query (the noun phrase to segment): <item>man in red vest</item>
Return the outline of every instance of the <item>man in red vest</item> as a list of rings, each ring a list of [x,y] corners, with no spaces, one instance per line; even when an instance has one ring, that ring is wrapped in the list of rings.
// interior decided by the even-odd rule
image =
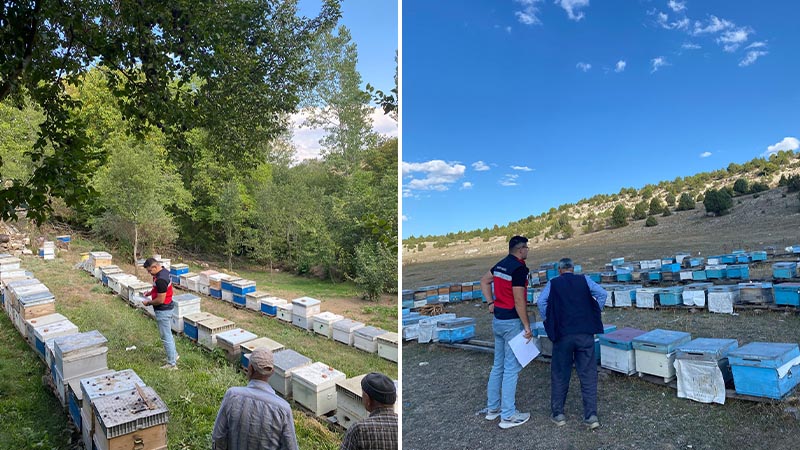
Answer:
[[[161,369],[168,369],[175,370],[178,356],[171,330],[171,321],[173,313],[173,306],[172,302],[173,292],[169,271],[163,267],[159,261],[151,257],[144,262],[143,267],[153,276],[153,287],[149,295],[151,299],[142,301],[144,306],[152,305],[154,310],[156,320],[161,339],[165,349],[167,362]]]

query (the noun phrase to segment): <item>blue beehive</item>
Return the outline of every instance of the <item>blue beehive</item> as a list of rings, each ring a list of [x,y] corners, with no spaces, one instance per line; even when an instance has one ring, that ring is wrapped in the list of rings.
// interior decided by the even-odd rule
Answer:
[[[707,275],[705,270],[696,270],[692,272],[692,279],[696,281],[703,281],[708,279]]]
[[[727,278],[736,279],[749,279],[749,266],[745,264],[739,264],[735,265],[729,265],[726,272]]]
[[[632,272],[617,272],[617,276],[616,277],[618,282],[628,282],[632,281]]]
[[[473,290],[472,292],[473,300],[482,300],[483,302],[487,302],[486,301],[483,297],[483,295],[482,291],[480,287],[480,283],[478,280],[477,282],[473,282]]]
[[[663,288],[658,290],[659,300],[660,305],[665,306],[674,306],[679,305],[683,303],[682,298],[682,294],[684,289],[683,286],[674,286],[672,287]]]
[[[766,251],[754,251],[750,253],[750,258],[753,262],[760,261],[766,261],[767,259],[767,255]]]
[[[797,262],[780,262],[772,264],[773,274],[773,278],[778,279],[787,279],[795,277],[797,273]]]
[[[648,280],[653,281],[660,281],[662,277],[661,272],[657,271],[648,271],[647,275]]]
[[[743,253],[739,254],[736,254],[736,263],[739,263],[746,264],[750,262],[750,258],[749,254]]]
[[[795,387],[800,381],[800,351],[797,344],[754,342],[745,345],[738,349],[730,352],[728,356],[732,370],[736,392],[741,394],[776,399],[781,399]]]
[[[655,329],[633,339],[632,344],[633,348],[639,350],[657,353],[666,354],[672,353],[677,347],[691,340],[690,333],[678,331],[659,329]]]
[[[790,282],[792,283],[786,283],[776,284],[773,286],[775,301],[776,305],[785,305],[800,306],[800,283]]]
[[[595,334],[595,355],[597,363],[600,364],[601,356],[600,342],[599,337],[609,333],[611,333],[617,330],[617,325],[604,325],[604,332],[600,334]]]
[[[180,275],[189,273],[189,269],[188,265],[184,264],[172,264],[169,269],[171,282],[175,285],[180,285]]]
[[[242,306],[246,306],[246,297],[245,295],[233,294],[232,296],[232,300],[234,304]]]
[[[689,258],[689,267],[697,267],[701,266],[704,262],[704,258],[700,257],[693,257]]]
[[[449,286],[449,302],[461,302],[463,298],[462,293],[462,286],[459,284],[454,284]]]
[[[405,309],[410,309],[414,307],[414,301],[412,300],[403,300],[402,303],[402,308]]]
[[[727,265],[707,265],[705,269],[706,275],[708,279],[721,279],[726,278],[727,274]]]
[[[799,254],[800,252],[800,245],[794,245],[790,247],[792,253],[795,254]]]
[[[461,299],[464,301],[473,300],[472,282],[466,282],[461,284]]]
[[[720,256],[720,263],[723,264],[732,264],[736,262],[736,255],[734,254],[725,254]]]
[[[249,280],[240,279],[236,281],[231,282],[230,286],[231,286],[230,290],[235,294],[239,295],[244,296],[249,293],[256,292],[256,282]],[[224,285],[224,281],[222,284]]]
[[[612,266],[619,266],[624,264],[625,262],[625,261],[624,257],[620,257],[618,258],[612,258],[611,261]]]
[[[661,260],[661,264],[662,266],[666,264],[668,264],[675,263],[676,261],[674,257],[670,256],[671,257],[662,257]]]
[[[475,318],[462,317],[461,318],[449,319],[439,321],[437,325],[439,342],[444,343],[455,343],[468,341],[475,336]]]
[[[559,274],[557,269],[548,269],[547,272],[547,279],[548,281],[558,276]]]
[[[582,265],[575,264],[573,267],[573,272],[577,274],[581,274],[582,272]]]
[[[674,273],[679,272],[681,268],[681,264],[676,262],[677,263],[673,263],[663,264],[662,263],[661,272],[670,272]]]
[[[600,283],[602,278],[600,273],[598,272],[592,272],[594,273],[590,273],[586,274],[589,278],[597,283]]]
[[[212,298],[221,299],[222,297],[222,295],[221,290],[216,289],[212,288],[209,288],[209,294]]]

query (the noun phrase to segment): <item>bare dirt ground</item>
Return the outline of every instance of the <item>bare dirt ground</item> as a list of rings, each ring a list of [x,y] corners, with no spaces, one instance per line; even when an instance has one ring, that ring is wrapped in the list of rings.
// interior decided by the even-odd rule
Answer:
[[[784,402],[758,402],[728,399],[724,405],[704,404],[678,398],[674,389],[615,373],[601,373],[599,385],[599,413],[602,427],[590,432],[580,424],[581,409],[579,383],[574,375],[567,403],[567,425],[558,429],[549,420],[549,363],[537,360],[521,371],[517,392],[517,409],[533,413],[530,422],[506,431],[474,414],[485,406],[488,376],[492,361],[492,354],[442,347],[435,344],[404,343],[403,350],[403,449],[416,449],[726,449],[732,448],[773,449],[797,448],[800,435],[800,394],[796,388]],[[766,192],[758,198],[747,197],[734,199],[733,213],[722,217],[705,217],[701,203],[697,210],[656,217],[660,225],[647,229],[641,220],[621,229],[602,231],[562,241],[532,242],[528,267],[570,256],[587,271],[598,271],[613,257],[624,257],[629,261],[660,258],[683,250],[706,256],[738,249],[757,250],[771,244],[779,248],[800,243],[800,206],[795,193],[782,197],[783,189]],[[731,316],[700,311],[623,309],[607,308],[603,315],[603,323],[649,330],[659,328],[691,332],[692,337],[736,338],[740,345],[756,341],[800,343],[800,315],[791,312],[745,311]],[[504,240],[453,245],[444,249],[404,252],[403,275],[404,289],[431,284],[476,280],[508,251]],[[491,318],[486,307],[476,302],[448,305],[445,312],[476,318],[476,339],[491,340]],[[769,270],[753,271],[760,274],[769,274]],[[532,310],[532,320],[540,320]]]

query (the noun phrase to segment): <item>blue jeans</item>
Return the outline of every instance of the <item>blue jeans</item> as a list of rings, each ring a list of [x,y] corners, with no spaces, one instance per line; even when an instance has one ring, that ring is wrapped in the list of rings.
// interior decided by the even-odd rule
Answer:
[[[595,356],[594,336],[590,334],[571,334],[561,337],[558,341],[553,343],[553,352],[551,364],[551,409],[553,416],[563,413],[569,386],[572,369],[574,363],[580,381],[583,405],[583,416],[585,420],[593,415],[597,415],[597,386],[598,382],[597,363]]]
[[[155,316],[160,336],[166,353],[167,363],[171,365],[175,365],[177,360],[177,353],[171,329],[171,319],[173,315],[173,309],[163,311],[155,310]]]
[[[522,368],[509,345],[509,341],[524,329],[520,319],[501,320],[493,318],[493,331],[495,339],[494,354],[494,362],[489,378],[487,390],[488,398],[487,406],[490,411],[500,409],[501,419],[508,420],[516,413],[515,400],[516,387],[519,373]]]

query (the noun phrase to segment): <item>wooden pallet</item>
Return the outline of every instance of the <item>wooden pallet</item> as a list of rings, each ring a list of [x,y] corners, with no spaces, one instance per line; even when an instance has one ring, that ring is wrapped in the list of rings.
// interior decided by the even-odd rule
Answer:
[[[439,315],[444,313],[444,308],[442,304],[428,304],[416,309],[417,312],[421,315],[430,316],[434,316]]]

